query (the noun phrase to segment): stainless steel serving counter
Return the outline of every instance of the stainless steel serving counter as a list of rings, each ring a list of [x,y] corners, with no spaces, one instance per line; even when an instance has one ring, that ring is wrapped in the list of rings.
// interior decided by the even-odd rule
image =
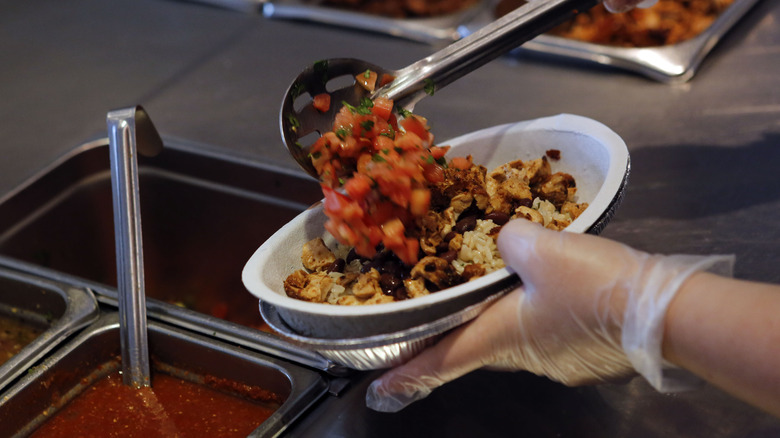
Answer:
[[[400,39],[308,23],[270,20],[256,14],[235,12],[194,3],[160,0],[0,0],[0,198],[84,140],[105,136],[105,116],[108,110],[142,103],[164,137],[185,139],[206,151],[224,151],[296,171],[296,166],[280,143],[276,118],[283,92],[300,69],[319,58],[350,56],[397,69],[433,52],[433,47]],[[714,49],[690,83],[663,85],[624,71],[529,54],[498,59],[420,103],[416,111],[428,117],[439,140],[497,124],[562,113],[579,114],[604,122],[624,138],[631,152],[633,168],[626,199],[604,234],[643,250],[666,253],[732,253],[737,255],[736,277],[780,283],[780,177],[780,1],[763,0]],[[528,374],[476,372],[448,385],[397,415],[369,412],[363,405],[364,390],[374,373],[355,374],[340,397],[327,396],[287,433],[291,436],[387,437],[406,436],[460,436],[759,437],[780,436],[780,422],[710,387],[677,396],[654,394],[637,378],[629,384],[569,389]]]

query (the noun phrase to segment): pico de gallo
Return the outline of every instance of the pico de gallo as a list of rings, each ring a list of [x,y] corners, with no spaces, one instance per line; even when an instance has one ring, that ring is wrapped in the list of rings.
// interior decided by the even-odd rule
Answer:
[[[365,98],[356,106],[345,103],[335,118],[333,130],[322,135],[311,147],[310,158],[320,178],[325,201],[324,210],[328,218],[325,228],[342,244],[354,247],[357,254],[366,257],[374,256],[380,244],[397,255],[400,260],[409,265],[418,262],[419,240],[411,234],[416,219],[427,214],[431,198],[429,185],[444,181],[444,167],[451,165],[471,165],[467,159],[447,163],[445,157],[449,147],[436,145],[426,118],[400,108],[394,108],[394,101],[379,96],[374,99]],[[375,72],[367,71],[356,76],[357,83],[371,91],[393,79],[385,77],[379,78]],[[326,97],[316,96],[315,107],[327,110],[330,104]]]

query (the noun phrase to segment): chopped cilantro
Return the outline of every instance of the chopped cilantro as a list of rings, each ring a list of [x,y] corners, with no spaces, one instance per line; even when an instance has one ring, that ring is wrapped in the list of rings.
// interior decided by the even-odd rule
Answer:
[[[363,115],[367,115],[371,114],[371,109],[373,106],[373,101],[369,98],[362,98],[358,108],[352,105],[345,101],[342,101],[342,104],[346,107],[353,113],[355,113]]]
[[[391,124],[390,126],[389,123],[387,127],[388,131],[386,132],[382,132],[378,135],[387,137],[391,139],[395,139],[395,131]]]
[[[424,92],[430,96],[433,96],[435,91],[435,85],[432,79],[429,78],[424,80]]]
[[[328,60],[321,60],[313,63],[313,69],[314,73],[320,75],[322,84],[326,84],[329,80],[328,73]]]
[[[360,105],[358,109],[358,113],[360,114],[367,115],[371,113],[371,108],[373,108],[374,104],[372,100],[367,97],[365,97],[361,99]]]
[[[366,120],[362,122],[361,121],[360,125],[364,130],[369,131],[373,128],[374,124],[375,123],[371,120]]]
[[[411,116],[412,114],[412,112],[404,108],[400,107],[398,107],[397,110],[398,114],[405,118]]]
[[[363,77],[366,79],[370,79],[371,75],[371,71],[368,69],[363,73]]]
[[[382,162],[386,162],[387,161],[385,158],[378,154],[374,154],[372,157],[372,161],[380,163]]]
[[[291,87],[291,95],[293,99],[294,100],[303,94],[306,90],[305,86],[303,84],[296,82]]]
[[[357,108],[354,106],[345,101],[342,101],[343,106],[344,106],[350,110],[350,112],[355,113],[357,113]]]
[[[321,155],[321,152],[313,152],[315,153],[310,153],[309,156],[314,159],[319,159]]]
[[[290,130],[293,132],[297,132],[298,128],[301,126],[300,122],[296,117],[292,115],[288,115],[287,118],[288,122],[290,126]]]

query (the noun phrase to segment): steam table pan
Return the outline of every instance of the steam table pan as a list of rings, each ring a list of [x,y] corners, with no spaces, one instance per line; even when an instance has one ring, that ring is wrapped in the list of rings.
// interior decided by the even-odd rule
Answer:
[[[11,270],[0,267],[0,316],[14,320],[42,332],[36,338],[0,365],[0,390],[24,373],[48,353],[64,342],[68,337],[98,318],[98,304],[92,293],[86,289],[73,287],[66,284]]]
[[[308,176],[237,157],[225,152],[204,151],[195,145],[178,140],[166,140],[164,150],[154,158],[139,157],[139,177],[144,246],[146,292],[149,317],[336,374],[341,372],[323,358],[293,347],[271,333],[260,317],[255,299],[241,285],[240,272],[244,262],[259,243],[322,197],[319,185]],[[78,146],[45,167],[13,191],[0,198],[0,265],[93,291],[100,304],[117,307],[115,248],[108,143],[107,139],[98,139]]]
[[[520,55],[524,52],[536,53],[550,55],[620,68],[638,73],[655,80],[666,83],[681,83],[690,80],[695,74],[702,61],[725,35],[759,0],[735,0],[706,30],[692,39],[671,45],[655,47],[632,48],[610,46],[579,41],[546,34],[540,35],[514,51],[513,54]],[[462,36],[472,32],[494,19],[493,8],[485,10],[476,18],[460,28]]]
[[[283,401],[276,411],[249,436],[256,437],[278,436],[328,390],[326,382],[318,372],[249,351],[160,323],[149,322],[149,335],[150,357],[168,367],[164,371],[175,370],[175,377],[197,381],[198,377],[208,375],[262,388],[281,396]],[[0,396],[0,421],[5,435],[24,436],[34,430],[92,383],[121,368],[116,358],[120,353],[118,313],[108,313],[38,366]]]
[[[542,54],[594,63],[629,70],[661,82],[676,83],[688,81],[694,76],[701,62],[720,40],[759,0],[736,0],[710,27],[693,39],[669,46],[641,48],[625,48],[590,43],[544,34],[537,37],[515,50],[515,54],[526,52]],[[498,1],[484,0],[461,12],[433,19],[400,19],[388,18],[324,6],[317,0],[272,0],[261,3],[266,17],[304,20],[381,33],[426,43],[437,44],[448,43],[468,35],[495,19],[494,9]]]

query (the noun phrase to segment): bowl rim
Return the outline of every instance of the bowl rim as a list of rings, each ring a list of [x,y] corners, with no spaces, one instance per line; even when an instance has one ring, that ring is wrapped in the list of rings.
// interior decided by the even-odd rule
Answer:
[[[262,280],[270,249],[279,246],[285,237],[308,218],[321,214],[321,208],[310,208],[282,227],[261,245],[248,260],[242,271],[242,280],[247,290],[263,302],[269,303],[278,309],[327,317],[365,317],[420,310],[439,303],[452,300],[508,278],[512,273],[505,267],[468,282],[436,293],[413,299],[367,306],[341,306],[323,303],[313,303],[295,299],[267,287]],[[566,232],[584,233],[601,218],[602,214],[609,208],[615,196],[619,193],[629,167],[629,156],[627,146],[620,136],[602,123],[586,117],[564,113],[552,116],[498,125],[473,132],[439,143],[455,146],[492,137],[509,130],[538,131],[552,131],[564,133],[583,134],[596,140],[608,150],[609,161],[603,182],[590,205],[598,205],[595,209],[588,208],[566,228]]]

